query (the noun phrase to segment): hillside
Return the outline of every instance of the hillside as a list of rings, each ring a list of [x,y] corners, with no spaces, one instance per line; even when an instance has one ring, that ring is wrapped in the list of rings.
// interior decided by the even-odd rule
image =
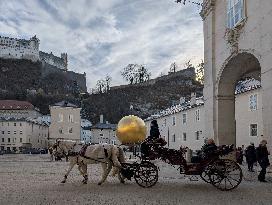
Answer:
[[[106,93],[98,94],[93,94],[87,99],[83,100],[83,115],[93,122],[98,122],[100,113],[104,115],[106,120],[116,124],[119,121],[121,117],[130,114],[139,115],[142,119],[162,109],[178,103],[181,97],[189,97],[192,92],[197,92],[200,96],[202,93],[202,85],[195,81],[195,74],[193,68],[189,68],[166,76],[151,80],[143,84],[129,85],[113,87],[111,90]]]
[[[8,99],[27,100],[40,109],[43,114],[48,114],[49,111],[48,106],[49,105],[60,100],[67,99],[67,98],[71,101],[76,101],[74,98],[81,90],[77,83],[71,77],[71,73],[61,71],[58,69],[50,67],[50,65],[39,62],[33,62],[29,60],[7,59],[0,59],[0,99]],[[76,75],[72,75],[73,78]]]

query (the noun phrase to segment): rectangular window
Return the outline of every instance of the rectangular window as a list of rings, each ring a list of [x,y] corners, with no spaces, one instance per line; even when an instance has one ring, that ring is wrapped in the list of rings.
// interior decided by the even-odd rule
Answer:
[[[22,138],[20,138],[20,143],[22,143]]]
[[[258,132],[257,131],[257,124],[250,124],[250,136],[255,136],[256,137]]]
[[[10,142],[10,138],[8,138],[8,142]]]
[[[63,114],[59,114],[59,122],[63,122]]]
[[[196,110],[195,113],[195,117],[196,121],[200,121],[200,110]]]
[[[198,131],[195,132],[196,140],[199,140],[200,132]]]
[[[176,141],[176,137],[174,133],[172,136],[172,142],[175,142]]]
[[[68,132],[71,133],[73,133],[73,128],[69,128]]]
[[[22,123],[20,123],[20,126],[22,126]]]
[[[176,124],[176,118],[177,117],[173,116],[172,121],[172,125],[175,126]]]
[[[6,132],[2,131],[2,135],[3,134]]]
[[[21,132],[20,130],[20,134],[23,134],[22,130]]]
[[[10,134],[10,131],[8,131],[8,134]]]
[[[186,141],[187,140],[187,136],[186,133],[183,133],[183,141]]]
[[[73,115],[69,115],[68,117],[68,121],[72,123],[74,122],[73,119]]]
[[[3,137],[2,140],[3,143],[5,141]]]
[[[103,137],[103,133],[100,133],[100,136]]]
[[[16,126],[16,123],[14,123],[14,126]]]
[[[14,134],[17,134],[16,130],[15,132],[14,130]]]
[[[250,95],[249,100],[249,107],[251,111],[257,110],[257,94],[252,94],[254,95]]]
[[[236,26],[238,24],[243,20],[245,15],[244,14],[244,0],[228,0],[227,17],[227,24],[228,28],[232,28]]]
[[[184,113],[182,115],[182,123],[185,124],[186,124],[187,119],[187,115],[188,114]]]

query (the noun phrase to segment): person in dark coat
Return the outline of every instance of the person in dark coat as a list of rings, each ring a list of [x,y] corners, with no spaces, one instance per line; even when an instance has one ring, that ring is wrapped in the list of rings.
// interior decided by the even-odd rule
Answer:
[[[160,136],[159,128],[158,124],[156,120],[152,120],[154,121],[151,121],[150,130],[150,138],[153,140],[158,139]]]
[[[238,164],[242,165],[243,159],[243,151],[241,147],[238,147],[236,151],[236,160]]]
[[[253,167],[253,166],[256,161],[256,150],[254,144],[255,143],[250,143],[250,144],[245,151],[246,160],[248,165],[248,171],[253,172],[254,172]]]
[[[268,182],[265,179],[266,172],[266,168],[270,165],[268,157],[269,153],[267,149],[267,142],[266,140],[262,140],[259,146],[256,150],[256,154],[257,160],[261,167],[261,170],[259,175],[258,176],[258,180],[261,182]]]

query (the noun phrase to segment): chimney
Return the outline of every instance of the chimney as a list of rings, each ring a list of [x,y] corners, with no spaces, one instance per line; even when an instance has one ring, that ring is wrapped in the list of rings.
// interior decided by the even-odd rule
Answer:
[[[182,106],[185,102],[185,97],[181,97],[180,99],[180,103]]]
[[[192,93],[191,94],[190,105],[192,106],[196,104],[196,93],[194,92]]]
[[[100,117],[100,123],[103,123],[104,122],[103,118],[103,114],[101,114]]]

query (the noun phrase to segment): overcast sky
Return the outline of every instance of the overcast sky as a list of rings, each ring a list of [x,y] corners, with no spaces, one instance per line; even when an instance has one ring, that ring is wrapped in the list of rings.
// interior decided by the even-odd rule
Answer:
[[[82,73],[86,71],[87,77],[87,85],[88,89],[95,86],[97,80],[104,78],[108,73],[113,79],[112,84],[116,85],[125,83],[121,76],[120,72],[127,64],[132,63],[144,64],[152,73],[152,78],[157,77],[161,72],[167,73],[172,62],[176,62],[182,70],[186,61],[190,59],[195,64],[203,59],[203,42],[202,21],[199,15],[200,9],[198,6],[190,4],[185,5],[175,3],[175,0],[47,0],[0,0],[0,35],[28,39],[35,34],[40,40],[40,50],[47,52],[52,52],[59,57],[61,52],[67,52],[69,64],[67,69]]]

